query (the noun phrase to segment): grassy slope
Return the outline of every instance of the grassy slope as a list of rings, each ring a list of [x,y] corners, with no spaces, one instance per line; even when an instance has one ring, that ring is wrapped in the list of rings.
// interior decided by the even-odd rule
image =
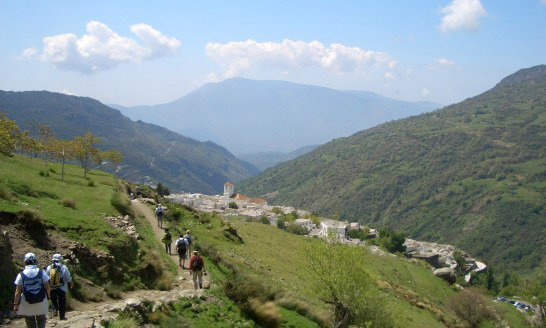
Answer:
[[[12,200],[0,199],[0,211],[15,213],[22,210],[32,209],[38,212],[48,230],[54,230],[66,238],[75,242],[82,242],[90,248],[104,251],[116,255],[116,266],[123,268],[123,275],[113,278],[106,272],[97,272],[97,268],[89,268],[85,266],[70,267],[72,271],[93,281],[98,285],[106,285],[118,291],[130,289],[156,286],[157,280],[162,275],[161,270],[165,268],[172,273],[176,272],[176,267],[161,251],[162,247],[155,238],[145,219],[135,218],[136,229],[144,239],[137,245],[128,236],[108,224],[104,217],[120,215],[111,204],[111,197],[116,191],[116,182],[114,176],[100,171],[89,171],[87,180],[82,177],[83,172],[81,168],[66,164],[64,182],[60,176],[60,165],[49,163],[45,171],[44,161],[16,155],[12,157],[0,157],[0,189],[11,190]],[[149,276],[147,280],[141,279],[138,274],[152,260],[158,276]],[[58,204],[63,199],[73,200],[76,205],[74,209]],[[49,176],[40,176],[40,170],[49,172]],[[33,251],[33,245],[29,243],[28,251]],[[48,263],[45,258],[39,263]],[[19,265],[19,259],[12,259]],[[94,186],[88,186],[92,180]],[[165,273],[166,280],[170,280]],[[56,173],[50,172],[52,168]]]
[[[276,228],[258,223],[236,219],[232,221],[239,234],[244,240],[244,244],[228,240],[222,233],[225,226],[221,226],[220,218],[211,218],[211,224],[199,224],[197,220],[186,219],[176,227],[191,228],[198,244],[208,247],[212,245],[218,250],[224,260],[264,282],[286,291],[293,296],[303,299],[305,303],[320,311],[326,310],[325,305],[316,297],[305,251],[312,244],[320,241],[291,234]],[[384,290],[390,310],[404,327],[444,327],[441,321],[454,322],[454,315],[447,305],[448,298],[456,293],[442,280],[433,276],[431,271],[421,264],[413,263],[406,259],[390,256],[381,256],[363,252],[361,260],[368,264],[369,273]],[[302,326],[310,323],[308,319],[286,309],[280,309],[286,326]],[[221,272],[212,263],[208,262],[209,269],[216,283],[226,279],[226,274]],[[507,320],[515,327],[522,327],[518,322],[524,322],[516,310],[511,309]]]
[[[279,165],[245,181],[240,191],[253,195],[276,194],[275,203],[292,205],[328,216],[338,215],[342,218],[375,226],[388,225],[405,232],[414,238],[454,243],[472,254],[496,266],[497,271],[529,271],[539,266],[546,253],[546,209],[545,205],[546,183],[545,133],[546,129],[546,66],[542,65],[514,74],[486,93],[435,112],[389,123],[361,132],[349,137],[337,139],[295,160]]]

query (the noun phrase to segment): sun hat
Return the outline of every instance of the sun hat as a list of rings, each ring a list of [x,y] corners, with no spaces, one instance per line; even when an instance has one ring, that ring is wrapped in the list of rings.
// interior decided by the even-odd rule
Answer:
[[[52,261],[62,261],[62,257],[61,254],[54,254],[52,257]]]
[[[33,253],[29,253],[25,254],[24,258],[24,262],[28,262],[33,261],[31,262],[36,262],[36,255]]]

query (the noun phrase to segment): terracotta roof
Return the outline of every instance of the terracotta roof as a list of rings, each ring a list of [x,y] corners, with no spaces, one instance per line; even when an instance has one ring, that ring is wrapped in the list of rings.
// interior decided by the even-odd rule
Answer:
[[[262,198],[251,198],[250,200],[249,198],[249,202],[253,203],[258,204],[266,203],[267,201],[266,199]]]
[[[229,197],[237,200],[244,200],[249,198],[248,196],[238,193],[236,193],[234,194]]]
[[[224,186],[233,186],[233,182],[232,184],[229,180],[228,182],[224,183]]]

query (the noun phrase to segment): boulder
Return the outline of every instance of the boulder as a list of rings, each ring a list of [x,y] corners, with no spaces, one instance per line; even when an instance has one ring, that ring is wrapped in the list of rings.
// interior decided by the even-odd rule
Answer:
[[[445,267],[447,268],[442,268],[434,270],[433,273],[434,275],[439,277],[445,280],[450,284],[451,284],[455,283],[456,279],[456,276],[453,270],[454,269],[449,268]]]

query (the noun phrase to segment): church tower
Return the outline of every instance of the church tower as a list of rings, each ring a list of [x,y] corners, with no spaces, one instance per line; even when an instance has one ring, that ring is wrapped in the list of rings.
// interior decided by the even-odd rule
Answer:
[[[228,202],[230,198],[231,194],[232,196],[234,192],[234,186],[232,182],[229,181],[224,184],[224,198],[226,202]]]

